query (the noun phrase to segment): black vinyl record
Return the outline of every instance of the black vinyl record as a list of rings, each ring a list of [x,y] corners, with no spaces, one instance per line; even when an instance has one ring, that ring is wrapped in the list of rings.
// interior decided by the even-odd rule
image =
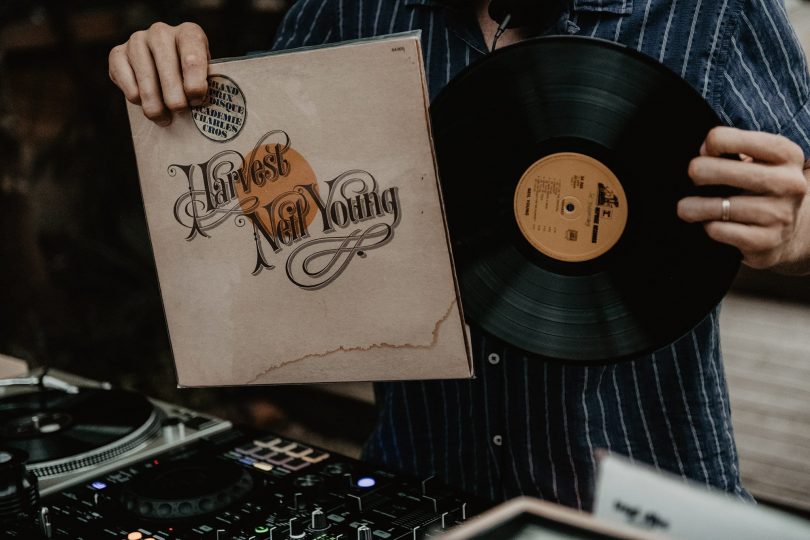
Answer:
[[[465,315],[482,329],[524,350],[550,358],[578,362],[601,362],[628,359],[664,346],[682,336],[708,315],[728,290],[742,259],[736,249],[710,240],[700,224],[688,224],[677,218],[676,203],[686,195],[726,196],[731,189],[695,187],[687,175],[689,161],[696,156],[708,131],[720,122],[709,106],[690,85],[665,67],[632,49],[604,40],[569,36],[536,38],[498,50],[463,70],[431,104],[432,130]]]
[[[4,447],[10,447],[25,451],[29,455],[28,464],[35,465],[40,463],[72,459],[90,454],[121,441],[142,429],[154,415],[154,409],[147,399],[137,394],[121,390],[82,389],[75,395],[56,390],[44,390],[14,395],[0,399],[0,438]]]

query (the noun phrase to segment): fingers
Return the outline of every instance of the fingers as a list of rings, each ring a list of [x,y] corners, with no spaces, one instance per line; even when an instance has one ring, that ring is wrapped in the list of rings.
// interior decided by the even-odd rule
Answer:
[[[141,104],[145,116],[160,125],[167,125],[172,121],[168,110],[164,105],[156,66],[147,42],[146,32],[135,32],[127,43],[127,55],[138,85]]]
[[[792,164],[801,166],[804,161],[803,151],[799,146],[785,137],[769,133],[744,130],[728,127],[715,127],[707,135],[700,152],[701,155],[719,157],[725,154],[743,154],[756,161],[774,164]]]
[[[747,265],[758,268],[768,268],[790,259],[792,247],[796,235],[799,210],[808,193],[808,180],[803,172],[804,158],[802,149],[784,136],[718,126],[709,132],[700,150],[700,155],[690,162],[688,174],[697,186],[724,185],[739,188],[743,194],[728,198],[727,212],[724,217],[724,199],[715,197],[688,197],[679,201],[677,211],[680,218],[688,222],[702,222],[708,236],[716,241],[731,245],[740,250]],[[740,156],[739,160],[726,158],[728,154]]]
[[[209,54],[207,38],[200,27],[192,23],[184,23],[178,27],[178,32],[176,36],[176,44],[182,69],[183,89],[189,102],[193,106],[197,106],[203,103],[208,89],[207,74]]]
[[[794,198],[803,197],[807,190],[807,182],[801,171],[801,166],[795,163],[774,165],[761,163],[740,161],[718,157],[700,156],[693,159],[690,163],[688,173],[696,185],[700,186],[711,185],[726,185],[733,186],[752,193],[765,193]]]
[[[129,63],[126,51],[126,45],[119,45],[112,49],[109,56],[109,75],[111,79],[123,92],[127,100],[134,104],[140,104],[140,97],[137,82],[133,71]]]
[[[795,207],[788,201],[774,197],[740,195],[729,198],[730,203],[728,221],[751,225],[791,227],[795,219]],[[687,197],[678,202],[677,212],[680,218],[688,222],[697,222],[720,221],[722,216],[722,198],[696,197]]]
[[[156,67],[163,100],[164,107],[172,112],[178,112],[188,107],[188,103],[185,96],[174,34],[169,26],[164,23],[155,23],[150,29],[147,39],[147,44]]]
[[[780,249],[785,240],[782,234],[782,229],[765,227],[738,223],[713,221],[703,225],[709,237],[719,242],[731,245],[739,249],[748,265],[757,268],[765,268],[770,267],[779,262],[782,253]]]
[[[189,106],[203,104],[207,90],[207,73],[209,56],[207,39],[202,29],[197,24],[187,23],[174,27],[161,23],[155,23],[148,30],[135,32],[127,42],[112,49],[109,56],[109,75],[113,82],[119,87],[130,102],[140,104],[146,117],[161,125],[168,125],[171,121],[173,112],[181,111]]]

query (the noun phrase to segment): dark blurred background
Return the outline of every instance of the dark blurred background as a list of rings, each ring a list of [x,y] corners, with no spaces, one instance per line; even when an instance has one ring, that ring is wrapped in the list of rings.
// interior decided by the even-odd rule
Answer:
[[[184,0],[178,1],[0,0],[0,353],[25,359],[32,367],[50,366],[118,385],[357,456],[374,416],[369,384],[230,389],[177,389],[143,210],[123,97],[107,77],[108,50],[154,22],[198,22],[209,36],[212,58],[236,56],[269,48],[278,25],[291,0]],[[742,471],[747,487],[761,499],[810,513],[810,286],[810,280],[743,270],[722,312],[723,342]],[[805,45],[810,43],[810,8],[796,0],[787,0],[787,9]]]
[[[108,78],[107,59],[110,48],[158,20],[173,24],[194,20],[208,33],[212,58],[229,57],[270,48],[277,26],[289,4],[286,0],[82,1],[4,1],[0,2],[0,353],[25,359],[32,366],[50,366],[138,390],[169,401],[179,402],[243,422],[290,433],[306,431],[311,443],[321,436],[329,439],[328,446],[354,453],[373,423],[372,405],[342,396],[353,389],[339,388],[337,394],[306,387],[288,387],[216,390],[177,389],[151,250],[147,233],[124,99]]]

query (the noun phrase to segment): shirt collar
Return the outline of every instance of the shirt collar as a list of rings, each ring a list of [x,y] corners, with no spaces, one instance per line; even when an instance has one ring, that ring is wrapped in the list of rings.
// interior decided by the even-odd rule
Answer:
[[[633,5],[633,0],[571,0],[572,6],[574,12],[599,12],[626,15],[632,13]],[[405,0],[405,6],[422,6],[435,7],[444,5],[441,0]],[[543,0],[533,0],[537,2]]]

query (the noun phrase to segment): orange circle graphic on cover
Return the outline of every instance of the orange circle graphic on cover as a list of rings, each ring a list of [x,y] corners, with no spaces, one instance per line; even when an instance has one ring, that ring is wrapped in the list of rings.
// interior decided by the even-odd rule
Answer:
[[[245,214],[252,213],[266,233],[287,246],[307,234],[307,228],[316,219],[317,207],[312,194],[319,195],[316,175],[304,156],[290,146],[288,137],[280,131],[280,139],[275,139],[271,136],[245,155],[241,178],[236,188],[242,210]]]
[[[572,152],[561,152],[546,156],[537,161],[526,170],[519,181],[514,196],[514,211],[516,220],[523,235],[532,246],[549,257],[566,262],[581,262],[595,259],[610,250],[620,239],[627,223],[628,208],[626,195],[618,178],[609,168],[596,159],[584,154]]]

